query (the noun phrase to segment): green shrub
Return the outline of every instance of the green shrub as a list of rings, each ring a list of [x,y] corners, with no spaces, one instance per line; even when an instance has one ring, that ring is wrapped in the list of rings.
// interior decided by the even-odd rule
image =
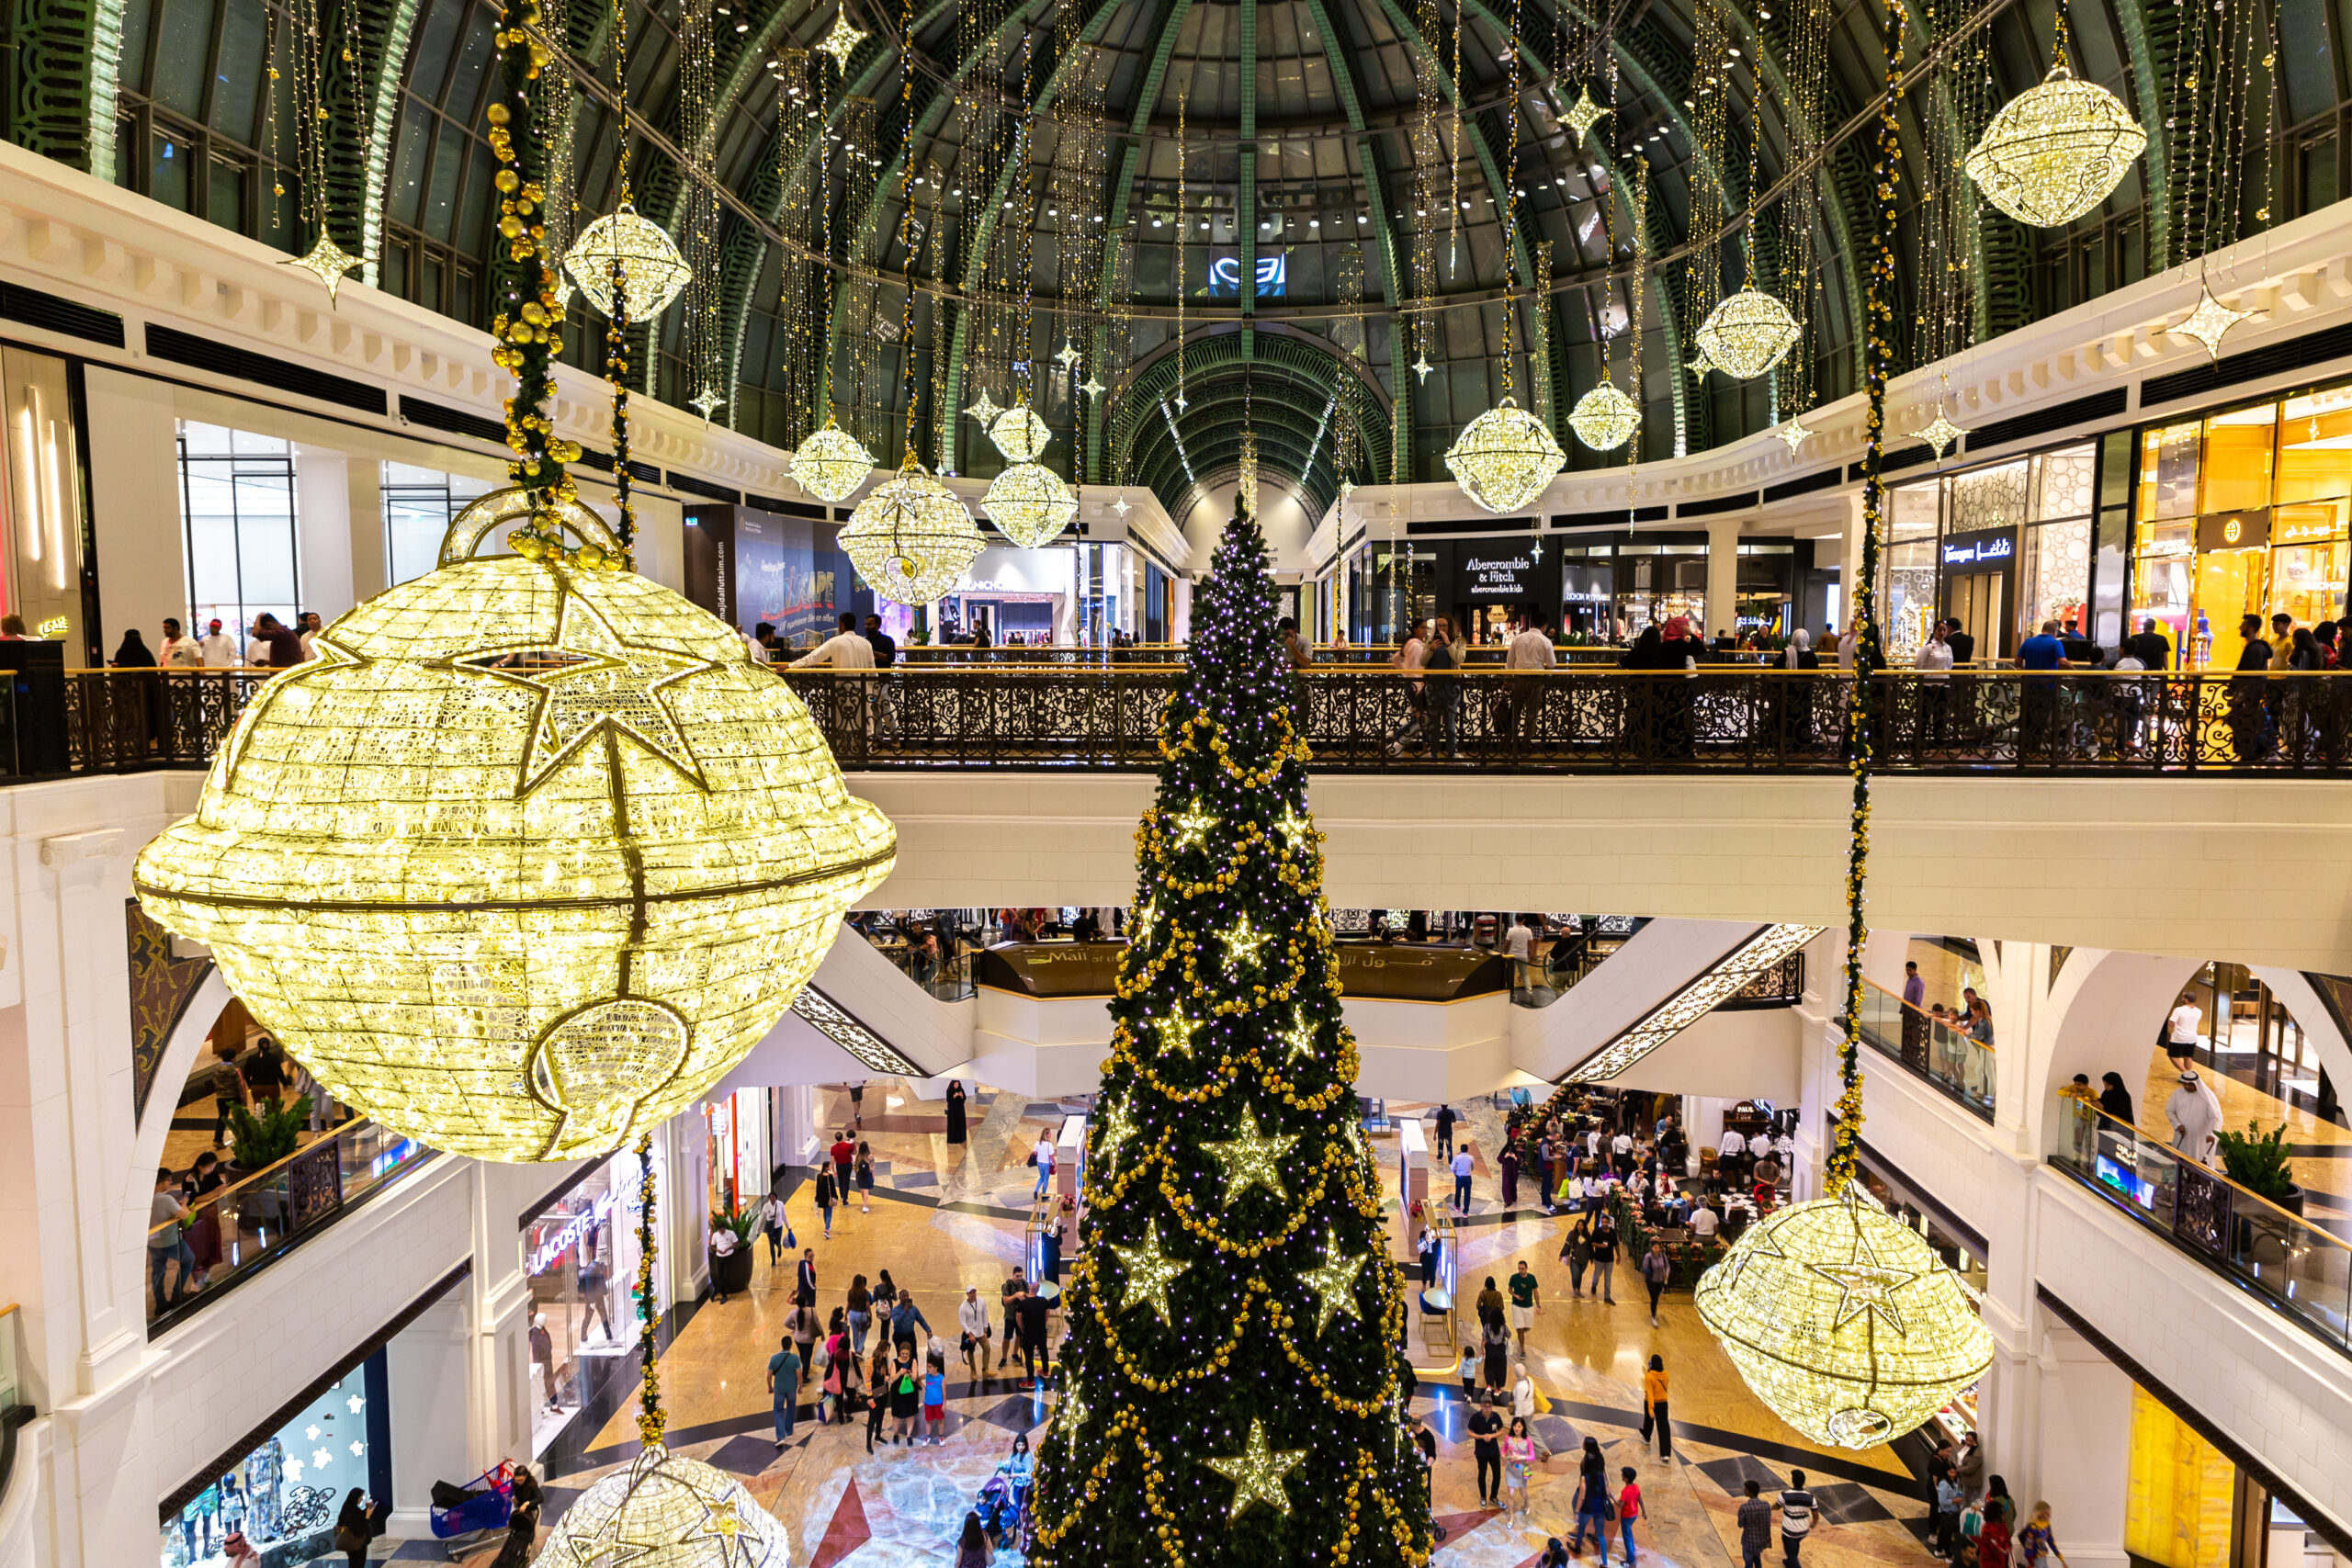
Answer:
[[[2283,1201],[2296,1190],[2285,1139],[2286,1126],[2284,1121],[2266,1134],[2256,1122],[2244,1134],[2226,1130],[2217,1134],[2225,1174],[2236,1183],[2274,1202]]]
[[[300,1134],[307,1128],[312,1107],[307,1096],[281,1100],[275,1099],[256,1102],[255,1108],[231,1107],[228,1134],[237,1165],[249,1173],[275,1164],[293,1154],[300,1144]]]

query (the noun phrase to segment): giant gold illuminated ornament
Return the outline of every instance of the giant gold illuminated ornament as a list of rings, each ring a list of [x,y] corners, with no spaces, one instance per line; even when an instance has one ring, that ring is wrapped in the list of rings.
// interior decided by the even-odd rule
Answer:
[[[794,455],[790,477],[808,493],[822,501],[836,503],[845,500],[870,476],[874,467],[873,456],[856,438],[840,429],[830,412],[824,425],[809,435]]]
[[[1842,1195],[1792,1205],[1757,1223],[1698,1283],[1694,1304],[1750,1388],[1776,1415],[1815,1441],[1857,1450],[1886,1442],[1916,1428],[1984,1373],[1991,1362],[1993,1344],[1966,1289],[1917,1233],[1886,1213],[1849,1181]]]
[[[641,1450],[634,1460],[594,1483],[567,1506],[538,1555],[547,1563],[628,1563],[633,1568],[789,1568],[790,1554],[786,1527],[760,1505],[742,1483],[702,1461],[674,1453],[658,1443]]]
[[[2119,97],[2095,83],[2075,79],[2067,64],[2065,8],[2062,1],[2057,12],[2053,63],[2044,81],[2005,106],[1990,121],[1982,139],[1963,160],[1962,168],[1984,197],[2005,214],[2030,225],[2045,228],[2064,224],[2096,208],[2114,191],[2146,146],[2146,131]]]
[[[879,810],[852,796],[799,700],[747,656],[735,630],[620,563],[624,552],[599,519],[573,502],[551,518],[588,544],[571,555],[518,533],[526,555],[469,558],[483,536],[530,515],[526,493],[508,489],[476,501],[452,525],[436,570],[367,600],[320,636],[317,659],[277,674],[257,694],[213,764],[195,813],[145,847],[133,872],[145,911],[179,935],[208,944],[232,992],[336,1097],[400,1134],[475,1158],[525,1161],[600,1156],[696,1100],[775,1023],[831,945],[842,910],[889,872],[896,834]]]
[[[910,448],[898,473],[876,488],[858,505],[836,538],[864,581],[883,597],[903,604],[930,604],[953,591],[986,543],[967,508],[945,485],[923,470]]]
[[[1505,513],[1523,509],[1539,498],[1566,463],[1566,455],[1544,424],[1506,395],[1497,406],[1471,421],[1444,457],[1463,493],[1487,512]]]
[[[1624,445],[1637,429],[1640,418],[1638,407],[1629,396],[1606,379],[1582,396],[1571,412],[1568,423],[1575,434],[1589,448],[1600,451],[1611,451]]]
[[[676,298],[690,278],[690,269],[668,235],[656,224],[638,214],[626,199],[616,212],[598,219],[578,236],[561,262],[579,288],[603,315],[613,315],[615,265],[620,266],[629,317],[632,322],[644,322],[661,314]]]
[[[987,514],[1012,543],[1023,547],[1038,547],[1057,537],[1075,517],[1079,507],[1078,498],[1057,475],[1034,461],[1009,466],[996,477],[982,499]]]
[[[989,437],[998,449],[1011,463],[1033,462],[1045,449],[1051,440],[1051,428],[1028,406],[1024,392],[1014,405],[1000,412],[989,424]]]
[[[1761,376],[1777,365],[1797,343],[1801,331],[1787,308],[1773,297],[1751,285],[1720,301],[1693,336],[1710,367],[1743,380]]]

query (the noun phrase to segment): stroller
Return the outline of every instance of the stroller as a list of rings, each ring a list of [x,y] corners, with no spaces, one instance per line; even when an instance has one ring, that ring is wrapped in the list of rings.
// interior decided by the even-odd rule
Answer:
[[[1000,1470],[982,1485],[973,1508],[998,1550],[1009,1547],[1026,1551],[1029,1543],[1028,1489]]]
[[[437,1481],[432,1484],[429,1525],[435,1538],[447,1541],[451,1562],[492,1544],[492,1537],[505,1530],[513,1512],[514,1462],[506,1460],[464,1486]]]

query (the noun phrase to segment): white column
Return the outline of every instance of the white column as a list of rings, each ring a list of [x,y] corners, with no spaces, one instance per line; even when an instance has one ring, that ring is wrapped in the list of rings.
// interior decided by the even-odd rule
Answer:
[[[1860,580],[1860,563],[1863,531],[1863,500],[1858,490],[1848,496],[1842,539],[1836,545],[1840,569],[1840,600],[1838,614],[1833,619],[1841,634],[1853,618],[1853,608]],[[1831,662],[1832,650],[1816,650],[1823,652],[1825,663]]]
[[[816,1140],[817,1089],[810,1084],[786,1085],[777,1089],[779,1141],[775,1157],[778,1164],[807,1164],[812,1145]]]
[[[1734,630],[1736,601],[1737,548],[1743,518],[1736,516],[1710,519],[1707,524],[1706,624],[1701,632],[1709,638],[1717,630]]]
[[[2128,1562],[2124,1543],[2130,1481],[2133,1386],[2130,1378],[2071,1329],[2052,1322],[2046,1330],[2032,1367],[2040,1383],[2039,1465],[2032,1486],[2021,1486],[2014,1472],[2008,1476],[2021,1508],[2029,1512],[2039,1499],[2052,1503],[2054,1526],[2065,1546],[2069,1564],[2121,1568]]]
[[[342,451],[299,445],[294,448],[296,523],[300,579],[298,610],[318,612],[323,623],[333,621],[353,604],[348,461]]]
[[[481,1472],[471,1443],[471,1340],[463,1291],[457,1291],[435,1303],[387,1344],[386,1351],[391,1441],[392,1507],[387,1533],[396,1538],[429,1538],[430,1487],[437,1480],[461,1482]]]
[[[658,1197],[668,1216],[665,1268],[673,1303],[694,1299],[708,1280],[707,1252],[709,1174],[708,1137],[697,1105],[671,1117],[660,1134],[665,1145],[664,1170],[667,1184]]]
[[[347,460],[345,496],[349,524],[347,551],[353,604],[364,601],[390,586],[382,490],[382,461],[377,457],[354,456]]]
[[[124,628],[137,626],[151,649],[160,644],[162,619],[168,615],[186,620],[190,614],[188,576],[182,521],[173,388],[164,383],[90,366],[85,378],[91,498],[105,648],[110,656]]]

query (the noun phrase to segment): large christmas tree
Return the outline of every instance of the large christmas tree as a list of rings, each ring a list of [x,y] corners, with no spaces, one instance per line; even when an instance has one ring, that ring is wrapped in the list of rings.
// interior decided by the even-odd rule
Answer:
[[[1306,812],[1306,748],[1293,726],[1299,689],[1282,654],[1261,528],[1246,514],[1229,524],[1194,604],[1191,663],[1163,717],[1159,797],[1139,826],[1139,888],[1114,1001],[1113,1044],[1088,1145],[1081,1255],[1069,1289],[1062,1399],[1037,1460],[1035,1562],[1051,1568],[1421,1563],[1430,1550],[1427,1479],[1400,1427],[1401,1291],[1384,1237],[1379,1184],[1356,1110],[1357,1050],[1342,1023],[1317,833]]]

